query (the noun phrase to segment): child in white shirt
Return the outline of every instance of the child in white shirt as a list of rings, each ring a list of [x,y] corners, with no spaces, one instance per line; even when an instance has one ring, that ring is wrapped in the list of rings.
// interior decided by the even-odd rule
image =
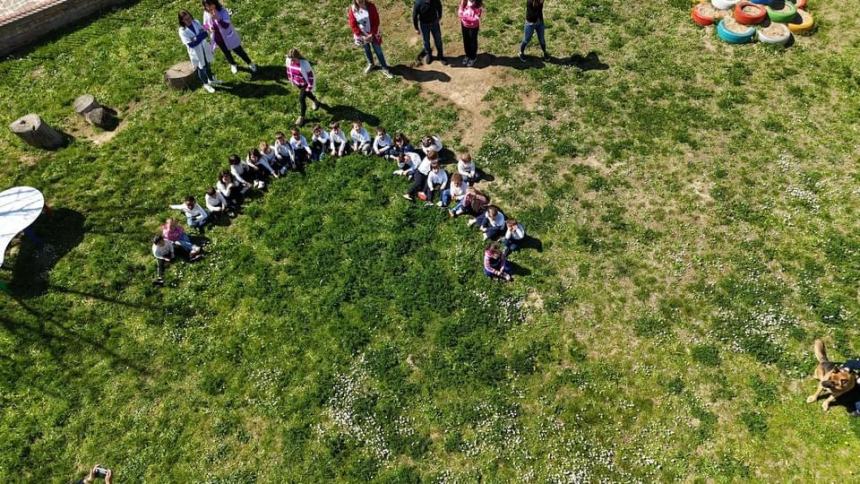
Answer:
[[[328,133],[324,130],[320,124],[316,124],[313,128],[311,143],[311,161],[318,161],[322,159],[331,142],[331,138]]]
[[[416,170],[421,162],[421,157],[417,153],[411,152],[403,152],[398,157],[397,166],[399,168],[392,173],[396,176],[406,176],[411,178],[414,170]]]
[[[431,205],[435,194],[440,193],[445,189],[448,182],[448,176],[446,171],[442,169],[441,164],[437,161],[433,161],[431,164],[431,170],[427,178],[427,186],[426,190],[427,194],[427,203]]]
[[[421,144],[421,148],[425,155],[431,150],[436,152],[438,154],[442,152],[443,146],[442,142],[440,137],[436,135],[428,135],[423,138]]]
[[[372,140],[369,134],[360,121],[354,121],[352,124],[352,129],[350,133],[350,136],[352,144],[352,150],[357,153],[362,153],[366,155],[370,154],[372,150]]]
[[[451,175],[449,187],[442,191],[441,198],[438,204],[441,207],[448,207],[452,200],[456,203],[463,199],[467,192],[468,188],[468,184],[463,179],[462,175],[458,173]]]
[[[373,144],[373,152],[378,156],[384,157],[388,155],[391,150],[392,145],[392,141],[390,136],[388,135],[383,127],[377,127],[376,132],[377,133]]]
[[[503,239],[503,243],[505,247],[505,255],[508,255],[512,252],[518,250],[520,244],[526,235],[524,226],[515,219],[511,218],[506,220],[506,231]]]
[[[346,154],[349,147],[345,133],[340,128],[339,123],[335,122],[330,125],[331,151],[332,156],[339,157],[343,156]]]
[[[459,156],[457,167],[458,172],[469,185],[474,184],[478,179],[478,172],[470,154],[468,153],[464,153]]]
[[[285,174],[289,166],[294,166],[294,160],[295,156],[292,148],[284,133],[280,131],[275,134],[274,149],[277,165],[281,174]]]
[[[291,129],[290,145],[294,153],[294,165],[295,169],[301,171],[312,154],[311,148],[309,146],[305,137],[300,133],[299,129],[295,127]]]

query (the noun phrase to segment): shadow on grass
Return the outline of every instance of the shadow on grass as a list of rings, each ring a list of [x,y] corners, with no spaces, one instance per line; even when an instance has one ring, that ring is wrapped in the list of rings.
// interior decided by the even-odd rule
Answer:
[[[286,88],[279,83],[270,83],[260,84],[252,82],[240,82],[226,82],[218,90],[226,94],[248,99],[263,98],[278,95],[283,95],[288,92]]]
[[[328,105],[324,105],[321,107],[330,114],[334,120],[338,120],[353,121],[358,120],[365,124],[373,126],[379,126],[381,120],[376,116],[351,106],[339,105],[330,106]]]
[[[0,317],[0,325],[8,332],[18,338],[24,343],[35,344],[49,351],[57,361],[63,361],[63,357],[71,352],[89,350],[102,354],[111,359],[113,363],[127,367],[141,374],[148,374],[148,370],[131,360],[126,358],[99,341],[90,336],[81,334],[67,326],[67,322],[72,319],[68,313],[62,314],[50,314],[38,310],[26,303],[21,299],[13,297],[20,307],[32,317],[34,321],[16,321],[4,315]]]
[[[391,66],[390,71],[394,74],[408,81],[417,82],[427,82],[431,81],[448,82],[451,80],[450,76],[441,71],[427,70],[422,70],[400,64],[402,65]]]
[[[33,226],[39,240],[35,241],[24,240],[12,271],[12,278],[9,288],[12,295],[17,298],[28,298],[38,296],[45,293],[49,287],[49,273],[56,263],[83,240],[85,217],[80,213],[71,209],[55,208],[48,214],[42,214]]]
[[[257,66],[257,73],[252,73],[252,80],[256,81],[259,80],[264,80],[273,81],[280,84],[287,85],[291,84],[286,79],[286,71],[284,65],[266,65],[264,66]],[[249,68],[244,68],[240,67],[239,69],[245,71],[250,72]]]
[[[609,69],[609,65],[601,61],[597,52],[591,51],[586,55],[574,54],[569,57],[557,57],[551,56],[547,59],[531,56],[525,56],[525,61],[513,56],[497,56],[487,53],[479,54],[476,63],[471,67],[467,67],[456,61],[452,61],[451,66],[455,68],[480,69],[492,66],[499,66],[522,70],[536,68],[543,68],[548,64],[576,67],[582,71],[601,70],[605,70]]]
[[[543,244],[541,240],[532,236],[528,235],[519,242],[518,246],[518,250],[534,250],[540,253],[544,252],[543,251]]]

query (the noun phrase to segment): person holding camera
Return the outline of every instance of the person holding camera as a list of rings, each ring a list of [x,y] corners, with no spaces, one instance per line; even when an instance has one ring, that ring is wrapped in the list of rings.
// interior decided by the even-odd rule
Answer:
[[[90,470],[87,476],[77,481],[75,484],[89,484],[93,483],[96,478],[103,478],[106,484],[112,484],[112,470],[105,468],[98,464]]]

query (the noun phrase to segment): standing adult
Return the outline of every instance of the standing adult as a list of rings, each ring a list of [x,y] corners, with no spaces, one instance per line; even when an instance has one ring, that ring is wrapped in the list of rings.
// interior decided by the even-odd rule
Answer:
[[[241,40],[238,33],[234,28],[231,22],[231,17],[229,11],[221,5],[220,0],[202,0],[204,10],[203,25],[205,29],[211,33],[216,45],[221,49],[230,65],[231,71],[234,75],[239,71],[235,60],[230,51],[235,52],[241,59],[247,63],[252,73],[257,72],[257,66],[253,63],[241,44]]]
[[[296,126],[302,126],[305,121],[305,116],[307,107],[306,98],[310,98],[313,104],[312,107],[316,111],[319,107],[319,102],[316,98],[313,93],[315,86],[315,79],[313,70],[309,62],[303,58],[299,50],[294,48],[289,53],[286,60],[286,73],[292,84],[299,89],[300,115],[296,122]]]
[[[460,0],[460,4],[458,10],[458,16],[460,20],[464,46],[465,56],[463,60],[463,65],[470,67],[474,65],[477,59],[478,43],[478,36],[480,28],[480,22],[483,11],[482,4],[482,0]]]
[[[178,32],[181,40],[187,49],[190,61],[195,68],[204,90],[211,93],[215,93],[212,83],[218,83],[211,71],[212,54],[212,50],[208,41],[208,36],[206,32],[197,20],[193,19],[189,12],[185,10],[181,10],[178,14],[179,27]]]
[[[424,62],[428,64],[432,62],[433,57],[430,45],[430,37],[432,33],[437,53],[437,57],[443,65],[447,65],[444,55],[441,29],[440,24],[442,13],[442,9],[441,0],[415,0],[413,10],[412,18],[415,31],[422,35],[424,49],[421,55],[424,57]]]
[[[526,8],[524,32],[524,36],[520,46],[519,60],[525,61],[525,50],[535,33],[537,33],[539,43],[542,50],[544,59],[550,58],[547,50],[545,38],[545,30],[543,12],[544,0],[526,0]]]
[[[383,75],[389,78],[393,77],[386,62],[382,48],[382,36],[379,30],[380,23],[378,11],[374,3],[366,0],[354,0],[348,10],[348,19],[354,38],[355,44],[363,47],[368,64],[364,71],[366,75],[375,68],[372,50],[377,55]]]

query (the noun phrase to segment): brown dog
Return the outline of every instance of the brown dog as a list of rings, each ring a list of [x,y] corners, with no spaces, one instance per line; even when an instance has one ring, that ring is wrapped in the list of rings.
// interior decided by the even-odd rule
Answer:
[[[819,384],[815,393],[807,398],[807,403],[813,403],[825,392],[829,394],[822,404],[823,409],[827,411],[833,402],[840,396],[852,390],[855,386],[857,382],[857,377],[850,369],[842,367],[830,361],[827,356],[823,341],[817,339],[814,343],[814,352],[816,357],[819,362],[814,372],[814,378],[818,380]]]

